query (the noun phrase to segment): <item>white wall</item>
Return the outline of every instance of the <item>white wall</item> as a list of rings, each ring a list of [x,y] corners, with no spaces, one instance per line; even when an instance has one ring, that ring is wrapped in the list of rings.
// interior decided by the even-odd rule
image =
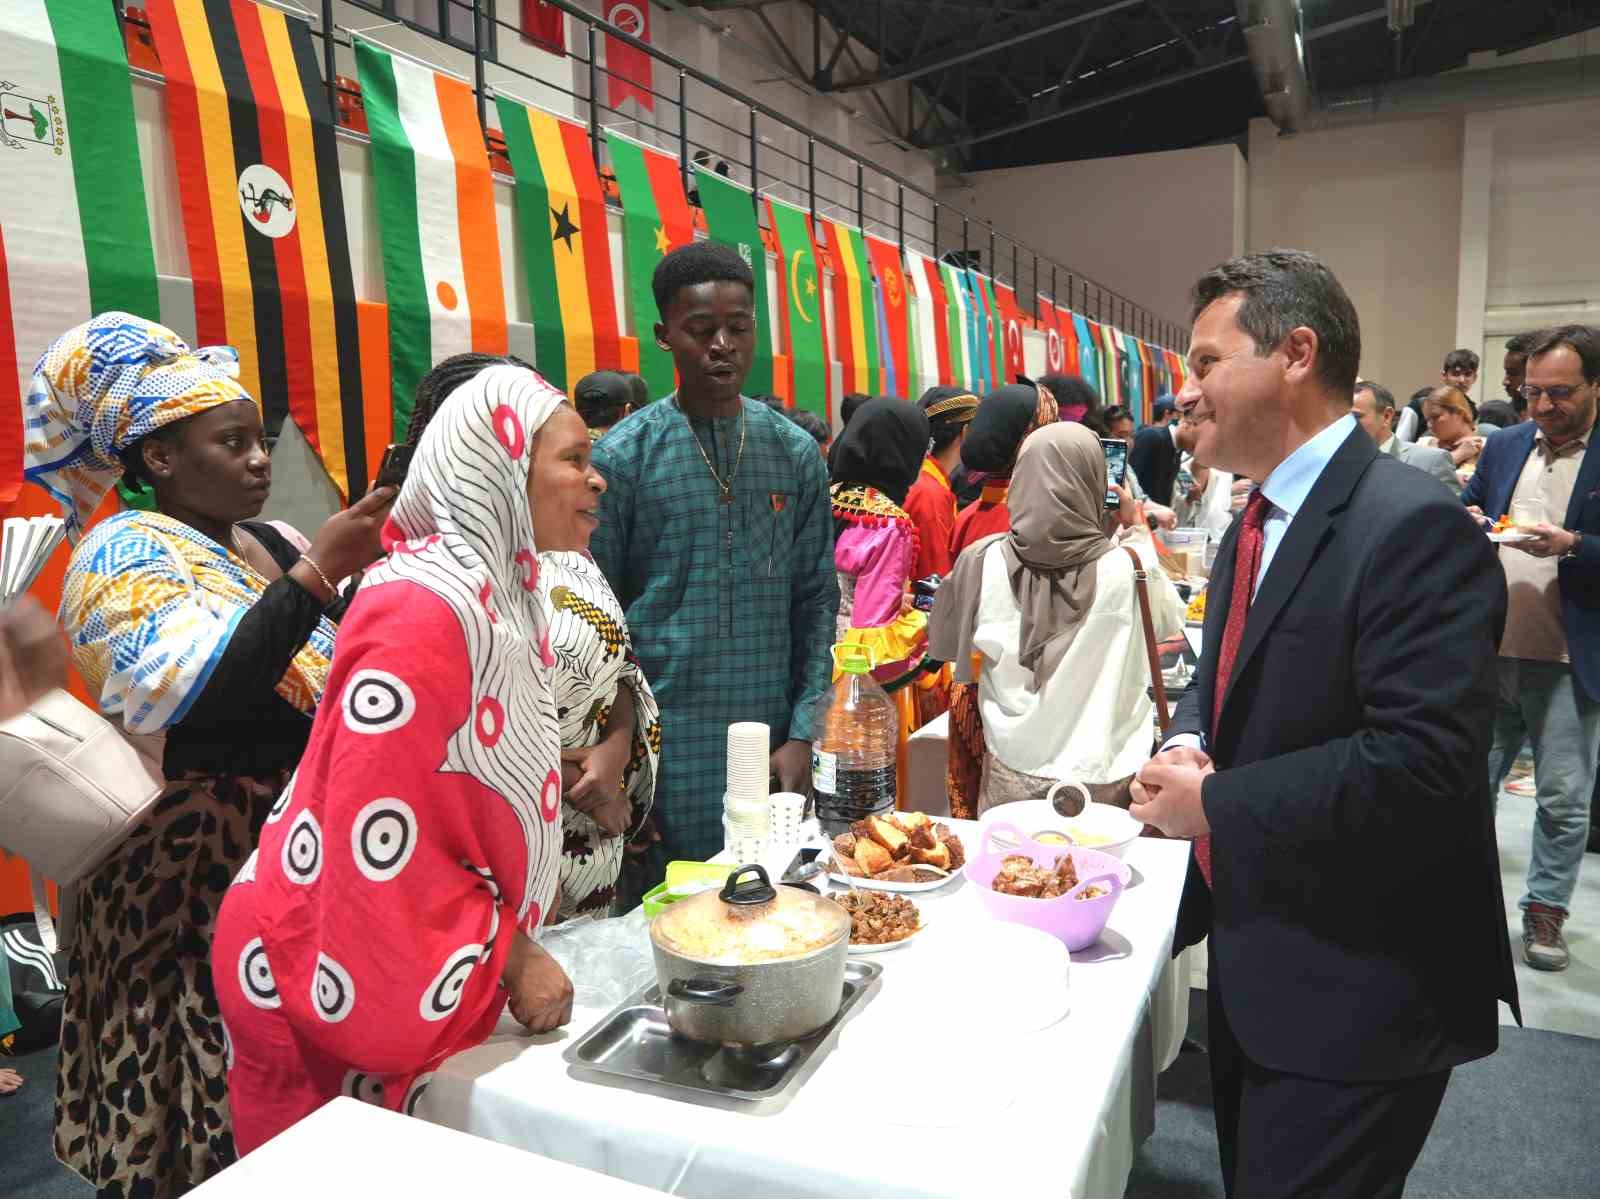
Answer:
[[[939,197],[1018,237],[1025,244],[1081,272],[1184,329],[1188,323],[1188,291],[1200,273],[1243,249],[1245,203],[1244,160],[1233,145],[966,173],[960,182],[941,187]],[[960,246],[960,221],[947,220],[941,233],[942,249]],[[1010,248],[1002,239],[997,254],[1000,274],[1010,277]],[[971,226],[971,243],[987,252],[987,228]],[[1032,287],[1031,268],[1025,259],[1021,266],[1023,287]]]

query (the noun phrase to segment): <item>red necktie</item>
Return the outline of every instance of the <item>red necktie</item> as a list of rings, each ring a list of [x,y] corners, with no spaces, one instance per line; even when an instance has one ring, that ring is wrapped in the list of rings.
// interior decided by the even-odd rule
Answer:
[[[1272,505],[1259,488],[1251,496],[1246,506],[1235,548],[1232,593],[1220,651],[1214,689],[1211,738],[1216,739],[1224,699],[1243,638],[1264,544],[1264,522]],[[1207,886],[1211,883],[1211,837],[1207,834],[1195,839],[1196,857]]]

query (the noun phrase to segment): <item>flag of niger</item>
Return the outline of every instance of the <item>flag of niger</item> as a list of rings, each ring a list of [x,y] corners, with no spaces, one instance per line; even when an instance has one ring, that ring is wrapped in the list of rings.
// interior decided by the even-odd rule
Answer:
[[[241,356],[241,381],[260,403],[269,436],[290,416],[315,450],[341,493],[352,501],[365,490],[366,471],[357,314],[332,119],[306,22],[248,0],[150,0],[147,8],[167,85],[166,94],[194,292],[199,343],[233,345]]]

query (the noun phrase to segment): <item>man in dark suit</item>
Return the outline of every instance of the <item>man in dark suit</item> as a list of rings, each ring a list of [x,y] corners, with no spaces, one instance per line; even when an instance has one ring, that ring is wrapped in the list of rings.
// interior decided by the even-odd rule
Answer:
[[[1180,915],[1179,948],[1209,937],[1209,1046],[1220,1156],[1229,1195],[1397,1196],[1428,1134],[1453,1067],[1496,1049],[1498,997],[1515,1003],[1515,982],[1503,914],[1491,802],[1483,769],[1495,692],[1494,655],[1505,613],[1505,589],[1486,538],[1442,487],[1378,449],[1349,412],[1361,349],[1358,319],[1349,298],[1327,267],[1305,252],[1273,250],[1230,260],[1196,284],[1190,378],[1178,400],[1198,434],[1197,457],[1261,484],[1218,548],[1197,683],[1180,702],[1168,741],[1135,781],[1133,815],[1169,834],[1195,839]],[[1428,529],[1427,552],[1418,554],[1416,529]]]
[[[1508,513],[1537,536],[1499,547],[1510,598],[1506,629],[1499,651],[1499,688],[1488,767],[1491,794],[1498,794],[1525,739],[1532,740],[1539,813],[1533,831],[1526,893],[1522,898],[1524,959],[1535,969],[1562,971],[1570,959],[1563,931],[1585,851],[1600,742],[1600,454],[1593,435],[1600,392],[1600,329],[1566,325],[1530,335],[1523,392],[1531,418],[1489,437],[1462,501],[1491,519]]]
[[[1173,506],[1173,494],[1180,463],[1178,413],[1176,405],[1169,395],[1157,400],[1152,411],[1152,423],[1139,430],[1130,449],[1129,463],[1150,498],[1167,507]],[[1191,450],[1193,446],[1182,446],[1182,450]]]

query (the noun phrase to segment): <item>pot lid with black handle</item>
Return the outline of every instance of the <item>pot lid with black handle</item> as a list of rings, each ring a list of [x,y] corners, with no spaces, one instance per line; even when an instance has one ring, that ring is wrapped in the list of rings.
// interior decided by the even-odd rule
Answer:
[[[801,957],[832,944],[849,935],[849,916],[830,899],[793,887],[773,885],[763,866],[744,864],[732,872],[721,889],[678,902],[657,915],[651,925],[651,939],[663,949],[697,961],[737,965]]]

